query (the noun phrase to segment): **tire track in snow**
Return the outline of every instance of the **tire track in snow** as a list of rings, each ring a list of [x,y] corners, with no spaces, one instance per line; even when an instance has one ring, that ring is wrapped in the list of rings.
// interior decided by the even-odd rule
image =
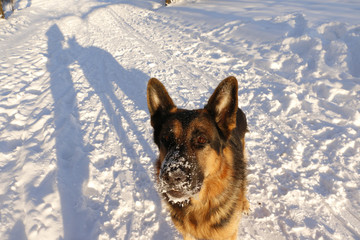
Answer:
[[[214,77],[200,69],[194,64],[189,63],[178,54],[170,54],[179,51],[170,45],[160,46],[148,37],[148,36],[139,30],[146,30],[145,26],[133,25],[138,23],[130,22],[136,19],[144,22],[148,22],[148,18],[138,14],[136,8],[127,6],[114,6],[106,9],[109,13],[125,32],[134,39],[132,47],[141,49],[146,59],[156,65],[156,70],[151,77],[156,77],[165,82],[170,91],[177,91],[174,89],[180,89],[180,91],[188,95],[191,90],[195,91],[201,95],[208,95],[209,89],[208,82],[212,85],[216,84],[220,79],[214,80]],[[151,65],[145,67],[143,63],[137,65],[149,72],[153,72]],[[181,106],[189,104],[182,99],[176,102]],[[182,88],[189,80],[194,84],[186,88]],[[147,27],[147,29],[159,27],[157,25],[152,26],[151,22]],[[118,8],[125,8],[129,11],[116,11]],[[197,100],[197,107],[202,104]],[[146,14],[154,14],[151,10]],[[126,13],[126,16],[120,16],[123,14]],[[117,12],[121,12],[122,14],[117,14]],[[175,99],[178,96],[174,96]]]

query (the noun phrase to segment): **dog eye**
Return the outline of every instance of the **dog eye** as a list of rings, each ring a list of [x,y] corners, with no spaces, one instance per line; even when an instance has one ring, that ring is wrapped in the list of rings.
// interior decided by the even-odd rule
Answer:
[[[208,141],[206,137],[202,136],[198,136],[197,139],[197,143],[202,145],[207,143]]]

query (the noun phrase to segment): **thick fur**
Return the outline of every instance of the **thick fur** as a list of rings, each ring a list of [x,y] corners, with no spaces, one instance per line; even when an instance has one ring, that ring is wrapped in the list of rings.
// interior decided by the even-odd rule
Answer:
[[[172,220],[175,226],[182,234],[185,239],[210,239],[215,240],[236,239],[238,226],[243,211],[248,211],[249,205],[246,195],[246,177],[245,134],[247,130],[247,123],[245,115],[242,110],[238,108],[238,85],[235,77],[228,77],[219,84],[204,109],[192,110],[177,109],[164,86],[156,79],[150,79],[148,84],[147,93],[148,106],[151,117],[151,124],[154,129],[154,140],[159,148],[159,156],[155,164],[157,184],[160,185],[159,190],[169,209]]]
[[[0,0],[0,16],[1,18],[5,18],[5,14],[3,10],[3,6],[5,6],[8,2],[11,6],[11,10],[14,11],[14,0]]]

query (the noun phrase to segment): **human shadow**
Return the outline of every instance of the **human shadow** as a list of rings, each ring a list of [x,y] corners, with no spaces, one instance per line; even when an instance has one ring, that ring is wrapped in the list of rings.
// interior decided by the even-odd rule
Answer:
[[[133,111],[146,109],[146,84],[149,77],[141,71],[134,69],[124,69],[109,52],[96,47],[83,47],[73,38],[68,40],[68,48],[63,48],[64,37],[57,25],[53,25],[47,32],[48,42],[48,62],[47,67],[50,74],[51,90],[54,102],[54,111],[56,142],[56,151],[58,171],[57,176],[63,219],[64,239],[97,239],[96,223],[90,219],[108,214],[111,209],[105,210],[104,206],[94,214],[87,206],[78,209],[84,198],[81,187],[89,176],[89,156],[83,151],[85,147],[79,121],[79,112],[76,100],[76,92],[70,71],[69,65],[75,62],[79,65],[94,94],[99,98],[112,126],[126,151],[126,156],[132,160],[131,165],[127,171],[131,172],[136,193],[132,194],[134,202],[153,202],[154,206],[155,221],[159,222],[159,232],[155,233],[153,239],[168,239],[172,231],[161,212],[160,200],[153,185],[153,180],[139,159],[154,154],[148,142],[143,136],[143,129],[132,115]],[[130,214],[125,218],[127,231],[125,239],[133,238],[131,223],[140,220],[135,218],[137,214]],[[147,231],[146,226],[143,226],[135,231],[141,236],[145,235]],[[105,221],[110,220],[98,217],[98,221]],[[146,220],[141,220],[141,224],[146,225]],[[91,235],[81,234],[92,231]],[[137,109],[129,109],[129,104]],[[114,172],[114,178],[120,173]]]
[[[147,140],[143,137],[143,133],[140,126],[136,122],[124,102],[130,101],[138,110],[146,110],[146,86],[149,76],[138,70],[134,69],[126,69],[121,66],[111,54],[104,50],[96,47],[81,47],[74,37],[68,41],[69,48],[68,50],[72,55],[83,71],[85,77],[101,101],[104,108],[117,135],[126,149],[127,155],[132,159],[132,165],[130,170],[133,174],[133,178],[135,182],[135,191],[139,194],[133,194],[134,202],[138,201],[143,202],[149,201],[154,202],[156,217],[160,224],[159,232],[155,233],[153,239],[169,239],[172,231],[165,220],[161,216],[161,203],[157,193],[153,185],[153,179],[148,174],[140,160],[143,156],[138,151],[139,146],[135,147],[134,142],[130,138],[130,130],[136,137],[143,151],[151,156],[154,155],[152,149]],[[130,231],[131,227],[127,226],[128,232],[124,239],[132,239]],[[134,215],[131,215],[131,219],[127,219],[127,225],[134,221]],[[139,229],[145,233],[138,233],[142,236],[145,234],[146,229]],[[129,130],[125,130],[123,125],[129,125]]]
[[[54,122],[56,141],[55,143],[56,151],[57,175],[56,173],[57,187],[60,197],[61,209],[63,224],[63,239],[67,240],[74,239],[89,239],[93,230],[94,220],[91,221],[89,209],[83,206],[85,199],[82,192],[82,186],[87,180],[89,176],[89,158],[84,150],[84,143],[79,121],[79,112],[76,99],[76,93],[68,65],[72,62],[70,57],[63,48],[62,43],[64,38],[60,30],[57,25],[53,25],[47,32],[48,42],[48,56],[47,69],[50,74],[50,87],[52,96],[54,103]]]

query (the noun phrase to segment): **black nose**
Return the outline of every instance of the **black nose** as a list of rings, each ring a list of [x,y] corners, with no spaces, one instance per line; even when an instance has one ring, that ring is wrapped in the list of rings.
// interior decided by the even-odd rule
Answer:
[[[186,173],[182,170],[178,168],[176,169],[168,169],[162,172],[160,178],[168,184],[169,186],[174,187],[179,187],[185,183],[187,179],[187,177]]]

